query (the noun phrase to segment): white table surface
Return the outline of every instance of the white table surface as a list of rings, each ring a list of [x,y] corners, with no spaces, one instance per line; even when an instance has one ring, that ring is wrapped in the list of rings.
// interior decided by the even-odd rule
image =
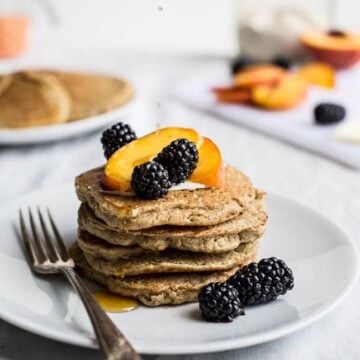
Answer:
[[[13,67],[40,65],[63,65],[86,69],[96,69],[126,73],[139,86],[137,105],[130,120],[140,134],[151,130],[159,121],[161,126],[170,125],[191,126],[215,140],[222,150],[224,159],[247,173],[258,187],[296,199],[321,211],[344,227],[360,245],[360,173],[328,160],[203,113],[199,113],[166,97],[167,90],[191,71],[201,71],[203,64],[226,68],[223,60],[187,59],[142,56],[134,57],[125,57],[119,54],[100,54],[83,50],[59,51],[42,48],[15,62],[0,62],[0,70],[7,70]],[[360,359],[360,343],[358,339],[360,332],[360,288],[358,284],[349,297],[333,312],[318,322],[301,331],[276,341],[248,348],[223,353],[188,356],[149,356],[144,359],[181,359],[185,360],[226,359],[268,359],[272,360],[337,359]],[[39,187],[61,183],[72,178],[82,171],[103,162],[98,133],[89,136],[59,143],[37,146],[11,147],[0,147],[0,195],[1,203]],[[21,360],[25,359],[52,360],[99,359],[99,352],[60,343],[37,336],[0,321],[0,359]]]

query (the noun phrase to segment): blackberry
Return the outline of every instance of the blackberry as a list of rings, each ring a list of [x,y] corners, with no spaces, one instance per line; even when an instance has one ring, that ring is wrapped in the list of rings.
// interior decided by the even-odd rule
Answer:
[[[244,68],[244,67],[256,64],[256,61],[247,57],[239,57],[235,59],[234,59],[231,64],[231,73],[234,75]]]
[[[118,149],[136,139],[138,138],[135,133],[131,127],[127,124],[120,122],[107,129],[102,133],[101,141],[104,150],[104,154],[107,159]]]
[[[275,57],[272,61],[272,64],[276,65],[285,69],[290,69],[292,65],[292,61],[290,59],[283,56],[277,56],[279,57]]]
[[[244,315],[245,313],[240,300],[238,291],[229,283],[211,283],[201,289],[198,296],[200,310],[201,310],[203,318],[207,321],[216,322],[230,322],[240,315]]]
[[[199,159],[199,155],[195,143],[192,142],[186,139],[177,139],[164,148],[157,156],[154,160],[160,164],[168,171],[169,175],[170,182],[175,185],[183,182],[192,174],[196,167]]]
[[[324,125],[332,124],[337,123],[341,121],[345,118],[346,112],[344,107],[343,106],[331,103],[320,103],[315,107],[314,112],[315,121],[317,124]]]
[[[278,296],[283,295],[294,287],[294,279],[292,271],[283,260],[272,257],[271,258],[263,259],[258,263],[251,263],[233,275],[228,281],[231,284],[238,290],[241,302],[245,305],[260,304],[275,300]]]
[[[162,165],[152,161],[141,164],[135,167],[133,171],[131,183],[132,188],[136,194],[141,198],[146,199],[157,199],[162,197],[166,195],[171,185],[169,181],[169,176],[167,171]]]

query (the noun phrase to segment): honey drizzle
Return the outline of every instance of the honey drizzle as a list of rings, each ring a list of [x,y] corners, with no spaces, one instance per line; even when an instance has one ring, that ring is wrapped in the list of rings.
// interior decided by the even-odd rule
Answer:
[[[94,298],[103,310],[107,312],[117,313],[122,312],[126,312],[134,310],[139,306],[138,302],[134,299],[120,296],[116,295],[104,290],[94,291],[93,294]]]

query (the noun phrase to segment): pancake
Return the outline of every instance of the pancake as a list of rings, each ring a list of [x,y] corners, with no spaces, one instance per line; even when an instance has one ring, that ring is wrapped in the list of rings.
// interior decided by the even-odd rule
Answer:
[[[107,242],[83,230],[79,230],[77,242],[79,247],[86,253],[92,256],[97,257],[101,257],[113,261],[119,259],[128,259],[149,253],[159,253],[160,255],[161,251],[155,251],[151,250],[138,246],[124,246],[114,245]],[[245,243],[254,242],[262,236],[255,233],[244,231],[244,235],[241,239],[241,243]],[[174,249],[169,249],[170,251]]]
[[[129,101],[133,96],[134,91],[131,85],[127,82],[119,78],[108,76],[86,73],[78,73],[55,71],[44,71],[51,74],[57,78],[68,92],[72,102],[72,106],[69,116],[69,121],[85,118],[103,113],[123,105]]]
[[[1,77],[0,84],[0,128],[18,128],[39,126],[62,123],[67,121],[70,111],[71,102],[67,92],[58,80],[54,76],[30,72],[21,72]]]
[[[137,256],[141,256],[149,252],[151,250],[147,250],[139,246],[124,246],[114,245],[107,242],[83,230],[78,230],[78,236],[77,243],[80,248],[84,252],[95,257],[100,257],[111,260],[122,259],[129,259]]]
[[[83,271],[84,275],[104,286],[111,292],[121,295],[135,298],[147,306],[176,305],[188,302],[196,302],[198,294],[201,288],[212,282],[224,282],[240,268],[255,260],[255,256],[244,263],[235,268],[224,271],[194,273],[154,274],[121,278],[114,276],[106,276],[92,269],[86,261],[81,251],[77,246],[73,246],[70,250],[70,254],[73,258],[76,264]]]
[[[120,258],[124,258],[124,259],[143,254],[147,252],[159,252],[164,251],[164,249],[156,250],[147,248],[143,246],[132,245],[128,246],[114,245],[83,230],[79,230],[78,239],[79,246],[86,252],[95,256],[98,254],[98,256],[110,259]],[[229,247],[229,251],[201,251],[201,247],[196,247],[196,251],[189,250],[184,247],[177,249],[176,246],[171,248],[167,246],[167,249],[176,249],[182,251],[188,251],[198,253],[212,254],[229,252],[237,248],[241,244],[252,242],[263,236],[263,231],[257,231],[245,230],[238,234],[229,237],[229,245],[226,244],[225,238],[218,244],[214,243],[210,245],[223,248]],[[202,239],[200,246],[206,247],[206,250],[210,250],[206,243],[206,239]],[[191,248],[191,239],[189,242],[185,244],[187,248]],[[233,248],[231,248],[234,244],[239,244]],[[194,244],[193,248],[195,248]]]
[[[14,77],[10,74],[0,75],[0,96],[5,92],[12,82],[13,78]]]
[[[224,187],[218,188],[208,188],[192,190],[171,191],[163,198],[155,200],[143,200],[133,196],[125,196],[105,194],[98,191],[102,189],[101,182],[104,168],[99,168],[88,171],[78,176],[75,182],[77,195],[80,201],[86,203],[92,210],[97,218],[101,219],[110,227],[122,232],[143,229],[165,225],[192,226],[208,226],[222,223],[239,215],[254,202],[256,195],[256,190],[245,175],[231,166],[227,166],[225,171],[226,175],[226,182]]]
[[[82,249],[85,257],[90,266],[96,271],[105,275],[113,275],[119,277],[158,273],[167,273],[204,272],[226,270],[236,267],[248,261],[256,255],[261,240],[257,240],[250,243],[242,244],[235,250],[226,253],[216,254],[209,254],[172,250],[167,250],[160,252],[146,252],[139,256],[133,257],[126,259],[116,257],[116,250],[107,248],[107,251],[103,251],[102,257],[87,252]]]
[[[261,192],[252,206],[244,211],[244,213],[226,222],[210,227],[188,227],[166,226],[127,232],[118,232],[96,217],[89,207],[85,204],[80,205],[78,219],[79,229],[105,241],[118,247],[140,247],[147,250],[160,251],[170,248],[188,251],[208,253],[218,253],[230,251],[235,249],[242,243],[250,242],[260,237],[264,233],[267,216],[264,207],[263,195]]]

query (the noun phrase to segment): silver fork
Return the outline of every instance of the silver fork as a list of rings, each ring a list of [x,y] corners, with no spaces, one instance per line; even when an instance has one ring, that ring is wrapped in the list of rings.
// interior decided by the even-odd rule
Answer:
[[[141,360],[141,357],[136,352],[128,341],[94,299],[91,293],[77,274],[74,269],[74,262],[68,255],[64,242],[49,210],[47,210],[49,228],[45,218],[38,207],[37,210],[41,231],[36,224],[33,214],[29,207],[28,213],[30,226],[30,231],[26,226],[23,215],[21,210],[19,210],[19,216],[21,233],[21,237],[24,243],[31,267],[36,272],[42,274],[49,274],[62,273],[76,290],[84,305],[90,318],[92,324],[104,359],[111,360]]]

